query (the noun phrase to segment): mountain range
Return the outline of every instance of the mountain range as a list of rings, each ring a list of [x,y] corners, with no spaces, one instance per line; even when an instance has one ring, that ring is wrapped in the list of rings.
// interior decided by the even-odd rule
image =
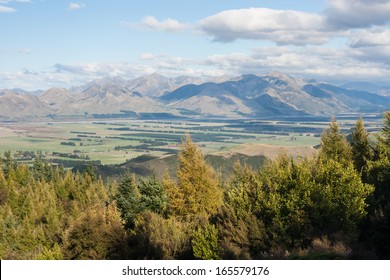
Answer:
[[[30,92],[19,89],[10,90],[8,89],[0,90],[0,119],[7,120],[14,120],[38,117],[92,116],[97,117],[118,117],[125,116],[138,117],[147,116],[184,117],[247,118],[281,116],[326,116],[344,113],[356,113],[381,112],[389,109],[390,96],[384,94],[386,90],[367,83],[366,84],[350,83],[343,86],[337,86],[312,80],[299,79],[280,72],[273,72],[264,76],[246,75],[233,78],[223,77],[209,81],[203,79],[185,76],[174,78],[168,78],[157,73],[128,80],[121,77],[109,77],[98,79],[81,86],[67,88],[51,88],[45,91]]]

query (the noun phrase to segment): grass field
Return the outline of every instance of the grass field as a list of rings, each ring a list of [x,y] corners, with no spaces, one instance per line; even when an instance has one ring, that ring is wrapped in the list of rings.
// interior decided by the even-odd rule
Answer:
[[[0,124],[0,152],[10,151],[14,153],[27,151],[42,152],[49,159],[69,158],[75,161],[82,160],[90,160],[99,161],[105,165],[123,163],[144,154],[159,157],[177,153],[180,143],[186,134],[190,134],[192,139],[206,154],[227,155],[241,153],[249,156],[256,155],[263,155],[270,157],[280,152],[280,148],[284,147],[287,152],[292,155],[309,155],[314,151],[313,147],[320,143],[320,136],[324,128],[328,127],[329,121],[314,122],[304,121],[278,121],[274,120],[260,121],[172,121],[109,120],[105,121],[40,123],[10,123]],[[346,119],[340,122],[341,128],[347,133],[357,119]],[[381,129],[377,120],[366,122],[367,126],[373,131]]]

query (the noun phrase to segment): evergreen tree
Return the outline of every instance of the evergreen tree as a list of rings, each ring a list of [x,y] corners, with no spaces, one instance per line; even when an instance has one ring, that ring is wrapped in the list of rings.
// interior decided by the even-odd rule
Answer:
[[[311,231],[311,222],[309,218],[309,213],[313,204],[312,197],[314,187],[312,170],[315,162],[304,159],[295,160],[288,158],[287,154],[281,154],[276,160],[269,162],[259,174],[259,181],[261,181],[262,196],[259,196],[258,204],[260,209],[256,215],[259,219],[263,221],[269,237],[270,250],[275,254],[284,254],[285,250],[289,250],[302,247],[307,244]]]
[[[218,231],[216,227],[212,224],[208,223],[204,223],[196,228],[192,233],[192,246],[194,257],[198,259],[208,260],[212,260],[219,259],[218,252],[219,251],[218,244]]]
[[[384,124],[382,130],[382,136],[381,140],[382,142],[385,146],[389,152],[390,154],[390,111],[384,113]]]
[[[41,180],[45,178],[44,165],[41,158],[41,153],[39,153],[35,156],[34,160],[33,165],[34,178],[37,180]]]
[[[3,166],[3,171],[6,178],[8,178],[11,172],[15,169],[17,165],[16,166],[16,162],[12,157],[12,155],[10,151],[8,151],[4,153],[4,159],[2,160]]]
[[[263,194],[260,185],[262,184],[257,179],[253,171],[246,167],[243,168],[237,164],[234,169],[234,173],[233,176],[227,184],[225,195],[225,204],[230,205],[234,210],[236,215],[240,218],[253,213],[259,210],[259,205],[258,201],[262,199]]]
[[[320,157],[323,158],[332,159],[342,163],[347,163],[351,161],[352,157],[351,149],[349,144],[346,140],[344,135],[340,133],[339,124],[336,122],[334,117],[332,117],[330,125],[328,130],[324,130],[324,131],[321,137],[321,142]]]
[[[371,160],[372,156],[372,153],[368,138],[368,134],[364,127],[364,124],[362,118],[359,118],[353,130],[351,135],[352,141],[351,140],[352,153],[352,157],[354,164],[355,168],[360,172],[367,166],[367,161]]]
[[[88,174],[93,182],[94,181],[97,179],[97,176],[95,172],[92,164],[89,164],[86,168],[84,172],[85,175]]]
[[[177,185],[167,173],[162,179],[162,183],[164,187],[168,199],[167,212],[168,215],[174,215],[182,217],[185,216],[186,211],[185,207],[185,203],[184,194],[178,187]]]
[[[164,188],[160,182],[154,176],[146,180],[142,180],[139,189],[141,195],[140,200],[140,210],[143,211],[148,210],[162,215],[166,212],[167,206],[167,196]]]
[[[121,214],[121,218],[122,218],[125,224],[125,228],[130,229],[134,227],[137,215],[140,211],[139,207],[140,197],[140,193],[138,188],[136,184],[134,176],[132,174],[126,173],[122,178],[121,182],[119,183],[118,190],[116,196],[116,200],[117,206]]]
[[[390,112],[386,112],[384,115],[384,124],[381,132],[378,136],[378,140],[375,146],[373,159],[367,163],[367,172],[368,182],[375,185],[374,201],[372,203],[372,210],[378,210],[383,207],[390,206]]]
[[[206,163],[202,151],[198,150],[196,146],[191,140],[190,136],[188,134],[185,140],[182,144],[179,154],[179,167],[177,173],[178,180],[177,187],[172,185],[167,187],[168,196],[172,205],[175,205],[175,214],[189,219],[197,215],[203,215],[208,216],[211,214],[216,212],[218,208],[222,203],[222,192],[219,181],[214,171],[209,164]]]
[[[1,162],[0,165],[0,206],[2,206],[6,204],[8,199],[8,188],[6,186],[6,180],[5,180],[1,166]]]
[[[315,229],[319,230],[318,234],[335,233],[339,231],[350,233],[354,232],[359,222],[364,218],[367,213],[367,198],[374,192],[374,186],[363,183],[358,173],[351,163],[347,165],[331,159],[320,160],[316,167],[314,179],[315,181],[315,188],[312,194],[313,206],[309,213]]]

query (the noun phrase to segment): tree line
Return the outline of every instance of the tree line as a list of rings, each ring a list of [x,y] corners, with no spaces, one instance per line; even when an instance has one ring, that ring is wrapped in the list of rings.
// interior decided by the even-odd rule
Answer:
[[[337,121],[333,117],[328,128],[322,133],[320,151],[312,158],[291,158],[282,153],[274,160],[269,160],[259,171],[237,163],[232,174],[225,179],[209,165],[202,152],[187,135],[178,154],[177,179],[166,175],[162,178],[154,177],[138,180],[130,172],[123,175],[118,182],[103,182],[90,165],[83,173],[67,170],[60,166],[52,166],[37,155],[32,166],[16,163],[8,151],[0,159],[0,259],[386,259],[390,258],[390,112],[384,115],[383,129],[372,140],[369,136],[360,117],[349,135],[341,135]]]

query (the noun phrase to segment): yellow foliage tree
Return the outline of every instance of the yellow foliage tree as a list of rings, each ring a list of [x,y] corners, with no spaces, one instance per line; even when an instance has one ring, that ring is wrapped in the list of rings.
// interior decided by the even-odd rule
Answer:
[[[171,214],[181,217],[187,220],[191,220],[194,216],[209,216],[217,211],[218,207],[222,205],[222,191],[218,177],[210,165],[206,162],[202,151],[197,149],[196,145],[192,141],[188,134],[183,142],[178,156],[179,164],[177,175],[178,180],[176,184],[169,178],[165,178],[163,182],[169,198],[170,210]]]

